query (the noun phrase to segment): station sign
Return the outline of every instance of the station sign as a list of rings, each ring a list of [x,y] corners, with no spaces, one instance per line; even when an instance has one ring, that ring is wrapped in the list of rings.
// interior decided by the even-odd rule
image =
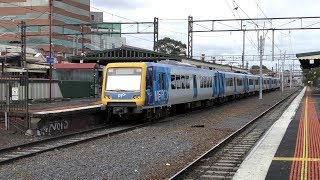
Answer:
[[[46,59],[47,63],[54,63],[54,58],[52,57],[47,57]]]

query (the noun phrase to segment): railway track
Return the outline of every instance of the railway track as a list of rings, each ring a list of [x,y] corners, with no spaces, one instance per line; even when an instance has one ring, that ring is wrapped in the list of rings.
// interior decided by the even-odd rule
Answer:
[[[143,124],[115,126],[105,126],[93,129],[83,131],[70,134],[42,140],[24,144],[10,147],[6,148],[0,149],[0,164],[10,163],[15,160],[36,155],[37,154],[52,150],[69,146],[74,145],[106,136],[110,136],[126,132],[149,125],[151,123],[143,123]]]
[[[231,179],[234,175],[247,155],[261,137],[278,118],[300,91],[298,90],[288,96],[279,101],[278,103],[271,107],[255,118],[246,124],[241,128],[223,140],[218,144],[210,149],[173,176],[169,178],[170,180],[175,179]]]

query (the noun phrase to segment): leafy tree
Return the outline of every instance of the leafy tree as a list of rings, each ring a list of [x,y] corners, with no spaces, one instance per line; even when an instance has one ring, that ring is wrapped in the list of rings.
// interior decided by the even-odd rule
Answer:
[[[306,82],[304,83],[307,83],[309,81],[313,81],[313,84],[317,86],[319,86],[320,70],[320,68],[314,68],[312,69],[305,74],[305,78]]]
[[[256,65],[254,65],[250,68],[253,69],[260,69],[260,66]],[[262,65],[262,69],[269,69],[264,65]]]
[[[175,40],[167,37],[164,38],[158,41],[156,45],[155,44],[156,49],[160,52],[169,54],[178,55],[182,52],[185,52],[186,48],[186,44],[185,44],[180,41]]]

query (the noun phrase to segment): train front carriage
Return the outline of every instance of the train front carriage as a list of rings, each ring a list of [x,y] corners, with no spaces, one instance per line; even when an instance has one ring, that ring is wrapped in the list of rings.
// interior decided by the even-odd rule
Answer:
[[[102,89],[102,95],[101,100],[104,107],[108,109],[109,113],[114,114],[120,114],[135,113],[141,111],[141,107],[144,105],[146,98],[146,77],[147,67],[145,63],[113,63],[107,65],[104,73],[104,77]]]

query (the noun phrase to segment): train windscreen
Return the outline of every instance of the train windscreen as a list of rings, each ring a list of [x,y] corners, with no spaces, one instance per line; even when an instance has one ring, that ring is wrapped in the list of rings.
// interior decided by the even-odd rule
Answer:
[[[142,69],[140,68],[108,68],[106,83],[106,91],[138,91],[140,90],[141,78]]]

